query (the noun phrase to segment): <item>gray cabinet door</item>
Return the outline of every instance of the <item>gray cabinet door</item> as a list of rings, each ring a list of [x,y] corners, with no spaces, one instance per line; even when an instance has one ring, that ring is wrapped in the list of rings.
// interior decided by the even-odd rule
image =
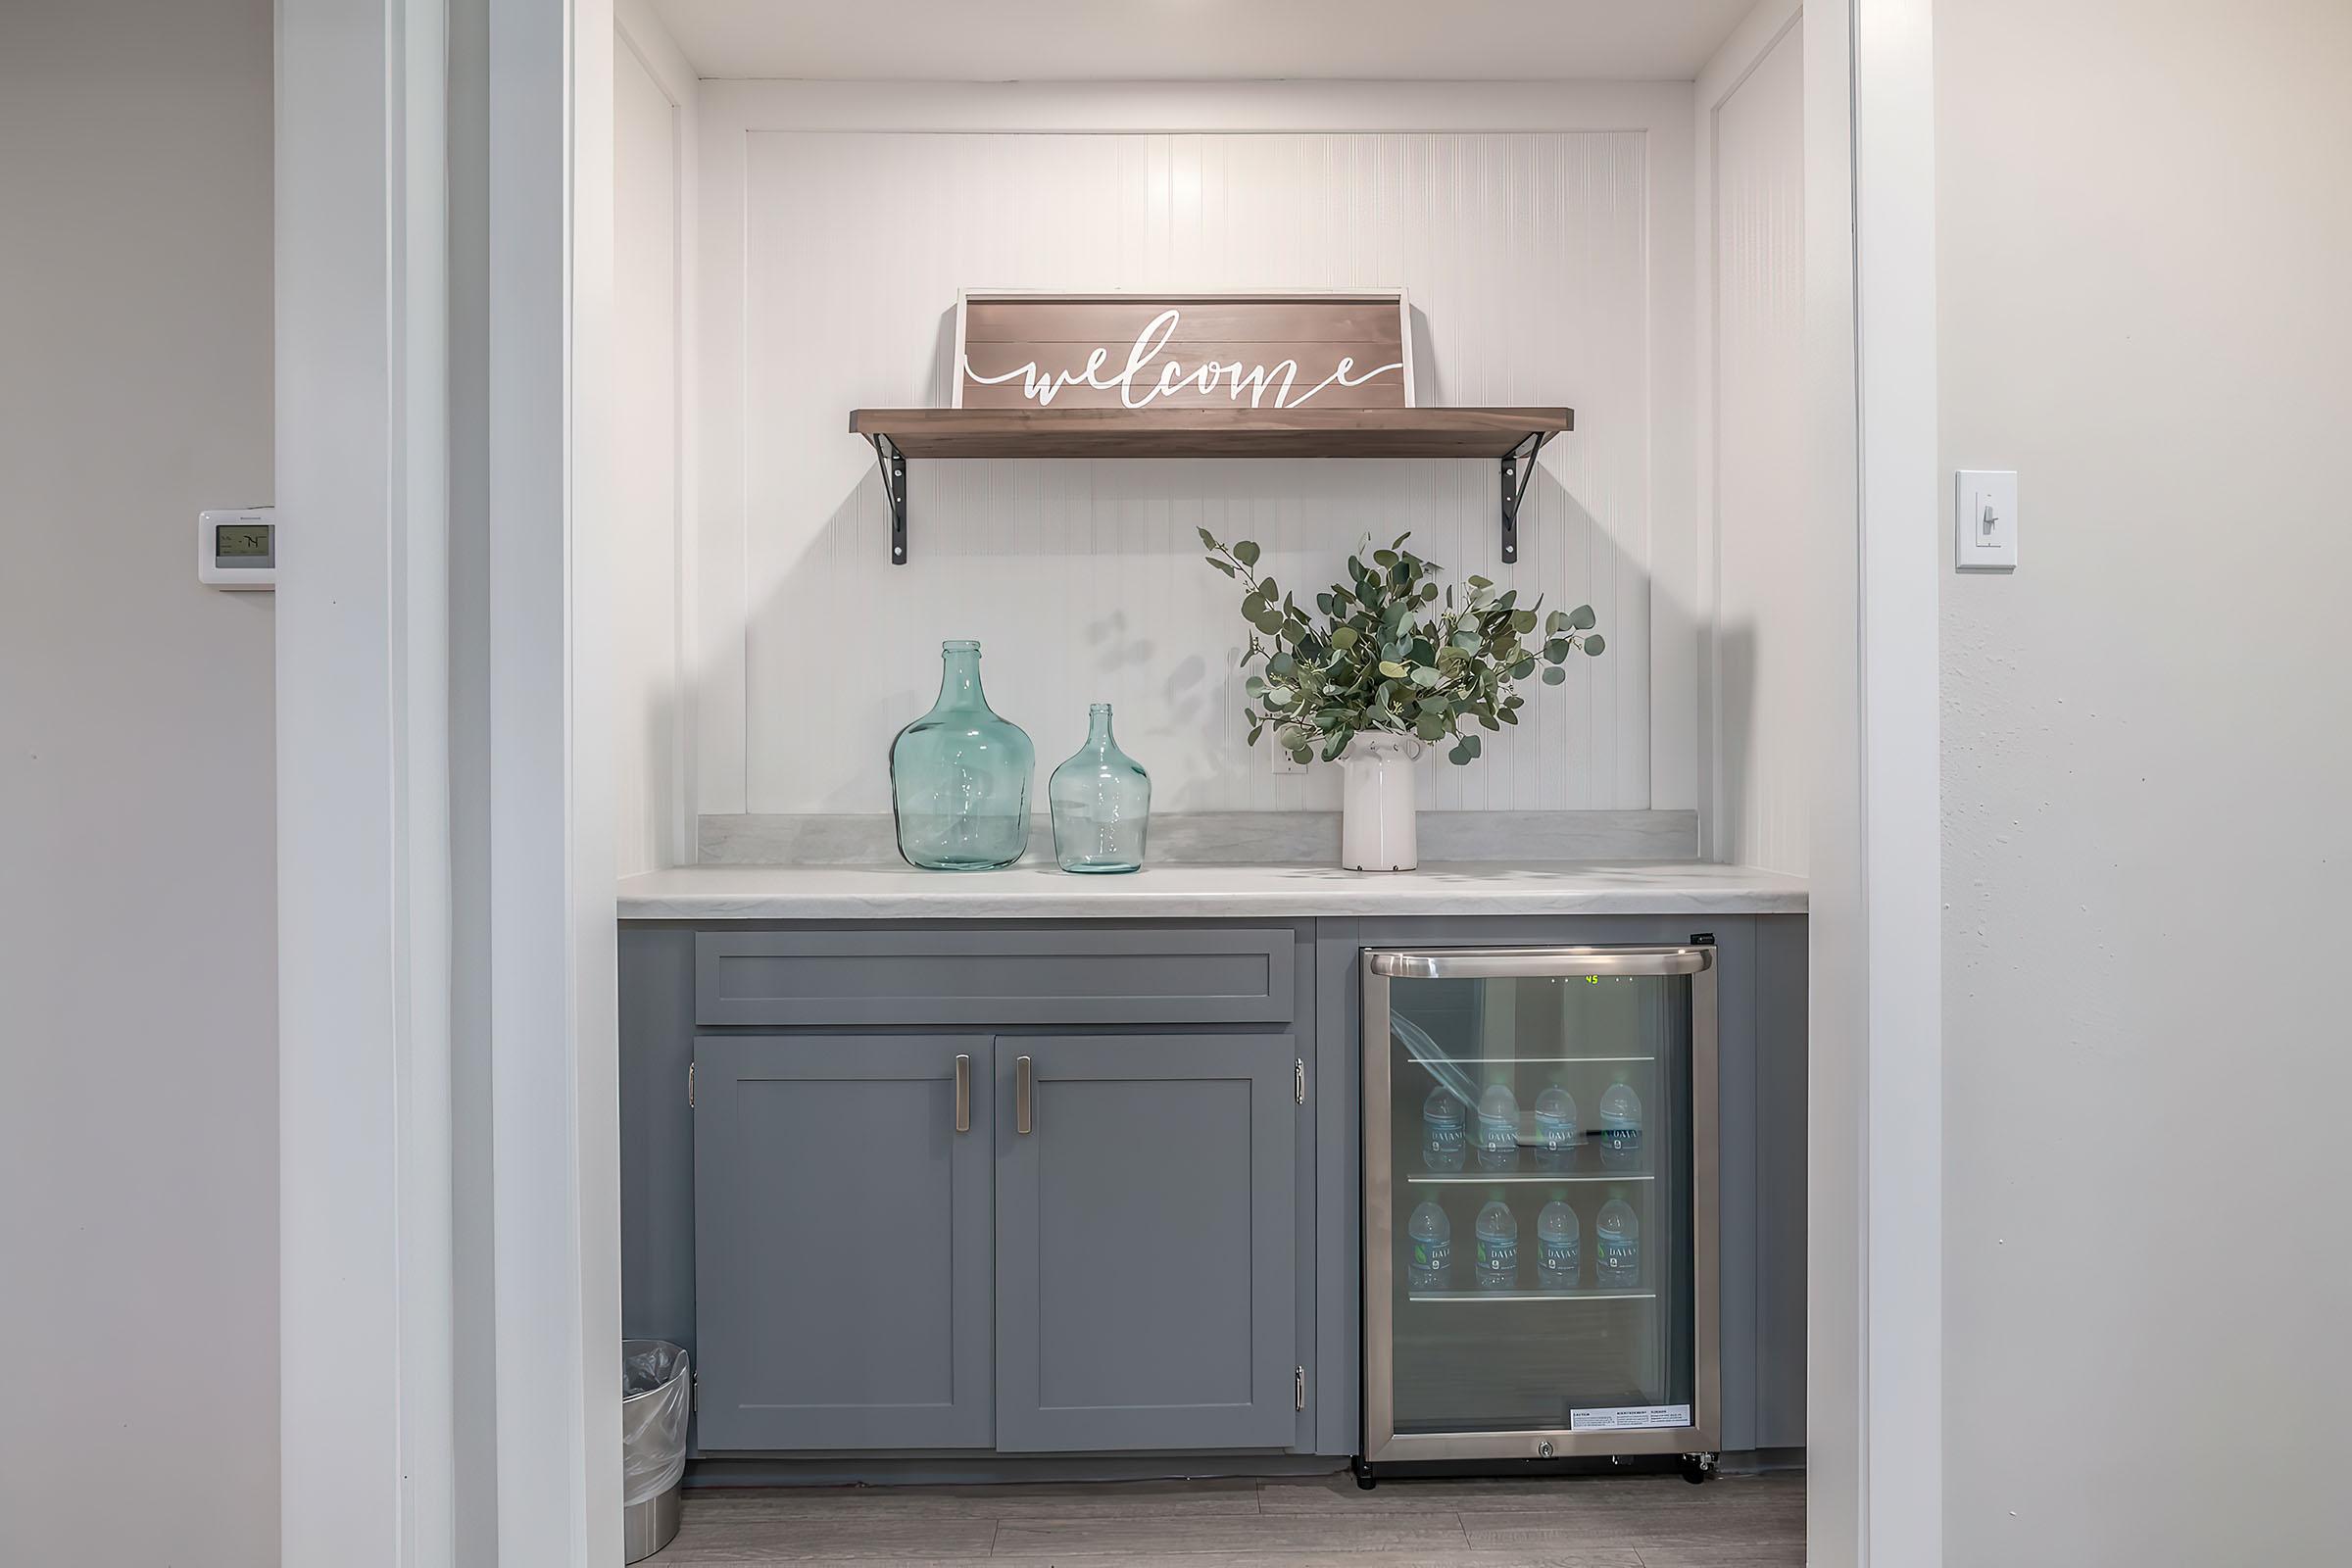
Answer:
[[[1296,1044],[1290,1036],[1155,1035],[1117,1037],[998,1037],[997,1447],[1006,1451],[1289,1447],[1296,1437]],[[1030,1062],[1029,1131],[1019,1132],[1020,1062]]]
[[[695,1195],[699,1441],[705,1450],[988,1446],[991,1442],[992,1126],[989,1039],[979,1036],[696,1039]],[[968,1058],[969,1131],[956,1130],[957,1056]]]

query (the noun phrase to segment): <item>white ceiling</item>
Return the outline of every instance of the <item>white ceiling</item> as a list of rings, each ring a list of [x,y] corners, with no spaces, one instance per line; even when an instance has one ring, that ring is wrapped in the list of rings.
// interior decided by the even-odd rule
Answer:
[[[958,80],[1326,78],[1358,79],[1691,79],[1754,0],[653,0],[657,11],[700,74],[709,77],[944,79]]]

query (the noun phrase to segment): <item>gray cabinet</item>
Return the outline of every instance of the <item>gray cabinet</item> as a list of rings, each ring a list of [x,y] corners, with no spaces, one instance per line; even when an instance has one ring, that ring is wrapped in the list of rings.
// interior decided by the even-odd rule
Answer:
[[[990,1447],[1004,1451],[1289,1447],[1296,1428],[1298,1054],[1290,1035],[962,1036],[704,1036],[695,1040],[695,1242],[701,1447],[780,1450]]]
[[[621,1206],[624,1331],[688,1344],[701,1373],[698,1452],[726,1456],[740,1478],[878,1475],[851,1451],[897,1454],[939,1478],[1011,1475],[1010,1451],[1276,1449],[1339,1457],[1360,1448],[1359,964],[1364,947],[1678,943],[1711,931],[1720,951],[1723,1446],[1779,1448],[1803,1441],[1804,923],[1801,917],[1655,916],[1223,921],[631,923],[621,929]],[[1032,1135],[1014,1132],[1012,1081],[1021,1054],[1033,1065]],[[971,1132],[953,1133],[956,1056],[971,1058]],[[1306,1104],[1297,1104],[1294,1061],[1307,1062]],[[1306,1368],[1306,1409],[1294,1411],[1297,1367]]]
[[[1300,1063],[1289,1035],[1153,1035],[1115,1037],[1000,1037],[997,1044],[998,1180],[997,1185],[997,1447],[1006,1451],[1289,1447],[1296,1429],[1297,1195],[1295,1178]]]
[[[695,1041],[695,1262],[699,1364],[699,1444],[712,1449],[988,1447],[992,1442],[993,1106],[988,1037],[700,1037]],[[968,1088],[958,1128],[958,1061]]]

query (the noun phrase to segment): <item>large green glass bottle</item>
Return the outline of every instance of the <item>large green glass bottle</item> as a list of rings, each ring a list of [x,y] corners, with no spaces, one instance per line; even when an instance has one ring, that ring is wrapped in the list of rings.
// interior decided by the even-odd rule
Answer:
[[[1056,856],[1062,870],[1083,873],[1116,873],[1137,871],[1144,861],[1152,786],[1146,771],[1118,747],[1111,734],[1111,705],[1092,704],[1088,738],[1080,750],[1054,770],[1048,785]]]
[[[1029,830],[1029,792],[1035,765],[1034,747],[1022,729],[992,710],[982,690],[979,670],[980,645],[974,641],[949,641],[942,644],[943,677],[933,710],[902,730],[891,745],[890,760],[898,844],[902,857],[917,867],[948,870],[993,869],[1010,865],[1025,852]]]

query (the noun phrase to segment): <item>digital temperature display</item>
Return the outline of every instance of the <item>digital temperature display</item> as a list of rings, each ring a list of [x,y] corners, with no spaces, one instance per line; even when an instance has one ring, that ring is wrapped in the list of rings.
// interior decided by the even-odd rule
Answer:
[[[270,526],[266,525],[236,524],[219,526],[216,530],[216,556],[221,560],[244,559],[268,560],[272,555]]]
[[[271,592],[276,586],[275,530],[272,508],[243,508],[199,511],[195,547],[198,582],[215,588],[231,592]]]

